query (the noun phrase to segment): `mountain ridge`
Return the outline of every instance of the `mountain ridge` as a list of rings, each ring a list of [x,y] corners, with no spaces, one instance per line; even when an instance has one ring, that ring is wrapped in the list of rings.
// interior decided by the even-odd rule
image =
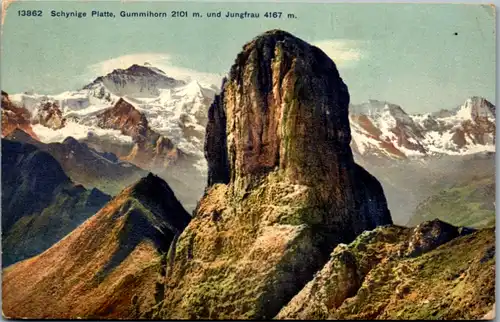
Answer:
[[[74,184],[70,178],[66,175],[61,166],[49,153],[42,151],[33,145],[2,139],[2,265],[9,265],[13,263],[36,255],[47,249],[75,228],[111,198],[97,189],[86,190],[83,186]]]
[[[76,318],[91,319],[95,317],[113,319],[127,317],[132,318],[136,317],[136,307],[155,305],[158,295],[150,291],[162,288],[161,277],[164,273],[163,262],[172,242],[184,228],[191,219],[166,183],[156,176],[150,174],[125,189],[85,222],[42,254],[18,263],[5,269],[3,273],[3,314],[10,318]]]
[[[75,181],[87,187],[96,187],[110,194],[114,195],[122,189],[121,186],[130,184],[142,176],[146,174],[146,171],[128,162],[121,161],[113,153],[100,153],[87,145],[69,136],[61,143],[44,143],[34,139],[23,131],[18,129],[9,134],[5,139],[26,143],[36,146],[40,150],[47,152],[57,160],[67,174]]]
[[[442,154],[455,155],[470,154],[487,151],[495,151],[495,106],[483,98],[473,97],[468,99],[461,106],[448,110],[442,110],[434,113],[416,114],[407,114],[399,105],[377,100],[370,100],[366,103],[351,106],[351,125],[354,129],[353,140],[353,146],[360,155],[371,154],[393,158],[425,157]]]

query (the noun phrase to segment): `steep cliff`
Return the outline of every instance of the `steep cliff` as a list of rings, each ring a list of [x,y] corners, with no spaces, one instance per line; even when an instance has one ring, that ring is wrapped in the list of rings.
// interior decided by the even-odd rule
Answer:
[[[243,51],[238,55],[220,94],[209,109],[205,150],[209,168],[208,188],[200,202],[193,220],[179,239],[173,266],[167,273],[165,299],[162,304],[145,313],[143,317],[180,318],[272,318],[303,286],[326,261],[336,244],[351,241],[361,232],[392,222],[381,186],[375,178],[354,163],[349,144],[351,140],[348,117],[349,94],[333,62],[319,49],[285,32],[276,30],[263,34],[244,46]]]
[[[7,92],[1,91],[2,99],[1,97],[2,120],[2,137],[6,136],[17,129],[21,129],[27,133],[33,138],[38,139],[37,135],[33,131],[31,124],[31,116],[29,111],[12,103]]]

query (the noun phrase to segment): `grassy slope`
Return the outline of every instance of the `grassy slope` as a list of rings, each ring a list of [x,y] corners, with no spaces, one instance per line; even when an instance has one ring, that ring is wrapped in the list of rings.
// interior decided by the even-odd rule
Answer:
[[[418,206],[413,216],[409,222],[410,227],[416,225],[423,221],[438,218],[457,226],[490,227],[495,225],[495,208],[493,203],[495,199],[495,177],[486,177],[479,179],[468,181],[440,191],[424,201]]]
[[[50,247],[98,211],[109,199],[104,196],[95,204],[88,204],[91,191],[87,190],[77,194],[71,194],[66,191],[61,191],[48,206],[40,212],[25,216],[19,219],[8,231],[4,233],[2,241],[2,262],[4,266],[39,254]]]
[[[3,273],[3,312],[6,317],[13,318],[107,318],[135,318],[140,307],[154,305],[154,294],[155,286],[161,277],[161,256],[154,242],[146,238],[140,239],[136,245],[126,245],[127,238],[140,238],[143,231],[134,229],[138,217],[149,219],[151,215],[140,202],[124,193],[111,201],[97,214],[85,222],[69,235],[42,254],[8,267]],[[127,251],[126,256],[113,263],[116,254],[125,248]],[[111,264],[113,269],[104,273],[103,269]]]
[[[350,245],[339,245],[332,254],[330,260],[300,292],[279,312],[278,319],[338,319],[343,320],[360,319],[364,320],[383,319],[395,320],[418,319],[475,319],[480,318],[490,311],[495,301],[495,230],[490,228],[477,231],[469,235],[458,237],[418,256],[408,257],[408,252],[413,246],[412,241],[426,240],[432,236],[418,234],[411,228],[392,226],[385,226],[362,234]]]
[[[372,269],[355,297],[347,300],[336,312],[332,313],[331,318],[348,319],[476,319],[481,317],[489,311],[495,301],[495,234],[494,229],[485,229],[470,235],[457,238],[420,257],[393,261],[389,260]]]

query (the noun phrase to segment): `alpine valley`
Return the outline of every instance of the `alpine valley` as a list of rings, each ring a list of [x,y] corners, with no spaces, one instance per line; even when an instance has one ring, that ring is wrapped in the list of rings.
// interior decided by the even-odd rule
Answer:
[[[465,98],[461,106],[438,106],[435,113],[411,114],[395,103],[376,100],[355,104],[334,62],[335,58],[287,32],[272,29],[245,44],[220,84],[208,84],[195,80],[175,79],[146,61],[100,76],[82,88],[53,95],[2,92],[2,219],[3,313],[6,318],[102,319],[480,319],[495,308],[495,105],[481,97]]]

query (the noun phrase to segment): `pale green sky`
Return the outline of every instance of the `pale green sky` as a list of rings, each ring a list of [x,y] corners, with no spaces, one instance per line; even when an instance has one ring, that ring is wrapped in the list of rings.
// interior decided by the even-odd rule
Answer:
[[[1,73],[1,88],[10,93],[32,90],[49,94],[80,88],[93,78],[113,68],[148,61],[163,68],[169,75],[181,77],[193,72],[194,77],[212,80],[227,72],[243,45],[261,32],[276,28],[286,30],[307,41],[318,45],[328,53],[338,65],[341,75],[348,86],[353,104],[375,98],[402,105],[409,113],[426,112],[443,108],[451,108],[462,103],[466,98],[474,95],[482,96],[495,103],[495,23],[493,7],[467,4],[379,4],[301,3],[147,2],[77,2],[57,1],[12,3],[8,10],[2,32]],[[213,11],[256,12],[279,11],[297,14],[297,19],[269,19],[165,18],[119,18],[120,10],[133,11],[159,11],[186,10],[190,13],[196,11],[204,15]],[[84,11],[89,14],[93,9],[114,11],[118,18],[51,18],[50,10]],[[36,18],[18,17],[18,9],[42,9],[44,16]]]

